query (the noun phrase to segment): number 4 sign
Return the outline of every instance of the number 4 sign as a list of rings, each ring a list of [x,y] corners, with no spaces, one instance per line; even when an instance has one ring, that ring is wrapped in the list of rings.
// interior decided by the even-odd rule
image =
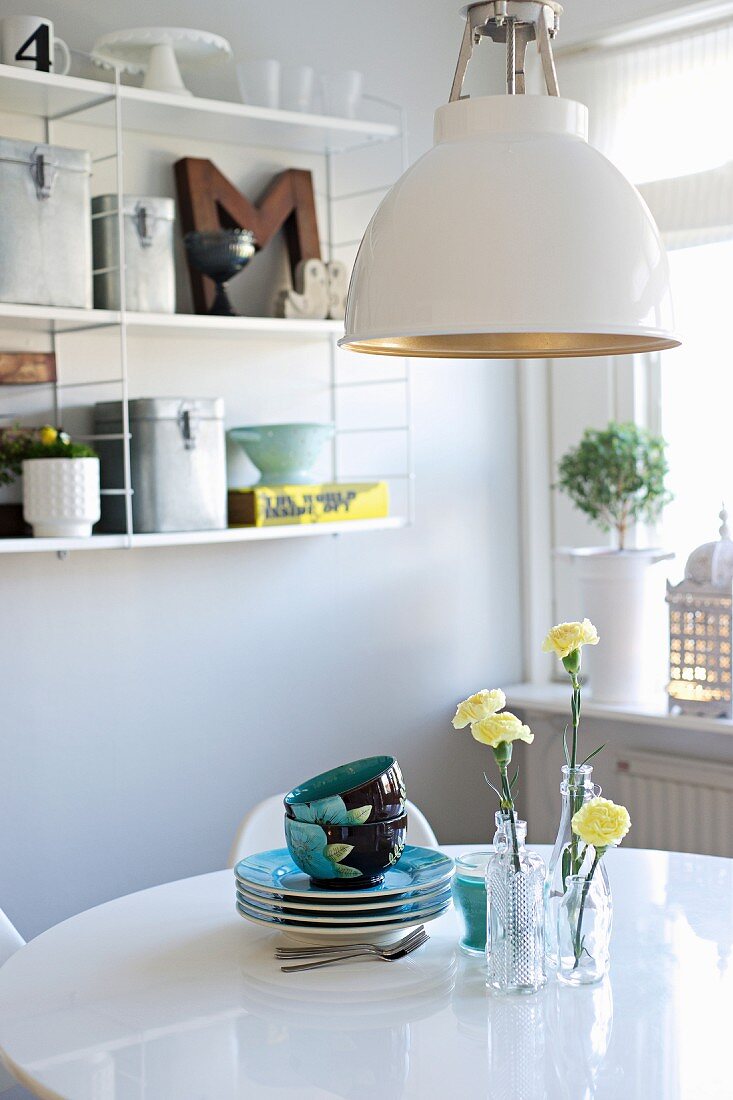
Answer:
[[[64,75],[70,70],[70,53],[66,44],[60,39],[55,37],[52,22],[44,18],[33,16],[13,16],[1,20],[2,38],[2,63],[48,72],[53,69],[57,74]],[[60,56],[58,65],[54,59],[54,55],[57,50]]]
[[[50,29],[48,23],[40,23],[27,39],[21,45],[15,54],[14,59],[17,63],[25,61],[32,62],[37,70],[47,72],[51,70],[50,38]]]

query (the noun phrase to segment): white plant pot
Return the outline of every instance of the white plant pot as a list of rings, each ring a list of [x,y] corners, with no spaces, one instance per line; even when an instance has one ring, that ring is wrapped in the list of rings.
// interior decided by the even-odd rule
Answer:
[[[588,673],[593,701],[615,705],[633,705],[648,702],[663,691],[667,660],[665,620],[666,606],[664,601],[666,570],[658,568],[659,564],[674,557],[672,553],[658,549],[640,549],[613,551],[602,548],[587,548],[561,552],[572,560],[579,582],[582,612],[597,628],[601,644],[583,649],[583,670]]]
[[[23,462],[23,514],[26,521],[32,526],[34,537],[91,537],[93,524],[100,519],[99,459],[95,457],[79,458],[57,458],[31,459]]]

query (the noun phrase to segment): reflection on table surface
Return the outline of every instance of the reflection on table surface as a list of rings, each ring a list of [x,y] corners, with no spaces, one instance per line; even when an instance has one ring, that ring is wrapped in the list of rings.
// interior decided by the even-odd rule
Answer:
[[[457,951],[458,927],[453,912],[431,925],[429,945],[400,963],[362,962],[296,975],[282,975],[272,955],[274,936],[241,920],[234,911],[234,884],[229,871],[155,888],[89,911],[44,934],[13,957],[0,973],[0,1042],[7,1056],[38,1084],[69,1100],[212,1100],[289,1097],[301,1100],[393,1100],[458,1096],[521,1100],[612,1098],[655,1100],[699,1100],[731,1096],[725,1056],[733,998],[733,862],[714,858],[627,850],[608,854],[615,912],[611,976],[598,986],[574,990],[551,982],[533,997],[501,997],[486,992],[482,962]]]

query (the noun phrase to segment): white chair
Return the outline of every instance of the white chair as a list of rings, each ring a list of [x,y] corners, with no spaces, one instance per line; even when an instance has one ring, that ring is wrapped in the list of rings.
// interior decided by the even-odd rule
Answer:
[[[3,911],[0,908],[0,966],[2,966],[12,954],[25,944],[25,942],[20,934]]]
[[[266,798],[246,814],[238,829],[230,851],[228,865],[232,867],[245,856],[284,845],[283,826],[284,809],[283,804],[284,793]],[[438,841],[426,817],[414,803],[407,801],[406,806],[408,817],[407,839],[409,843],[423,847],[438,848]]]
[[[0,909],[0,967],[26,942],[3,911]],[[0,1095],[3,1100],[19,1100],[26,1097],[31,1098],[31,1094],[21,1087],[9,1073],[4,1066],[0,1065]]]

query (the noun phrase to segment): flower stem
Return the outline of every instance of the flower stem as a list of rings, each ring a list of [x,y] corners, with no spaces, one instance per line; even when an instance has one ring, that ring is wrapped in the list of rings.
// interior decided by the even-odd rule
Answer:
[[[572,696],[571,705],[573,730],[570,765],[573,772],[577,765],[577,748],[578,732],[580,720],[581,705],[580,684],[576,673],[571,674],[572,692]]]
[[[508,780],[506,764],[500,768],[502,789],[504,796],[504,800],[509,814],[510,828],[512,840],[513,861],[515,873],[520,873],[521,869],[516,828],[515,814],[510,785]]]
[[[569,779],[571,806],[571,818],[582,804],[583,798],[582,791],[579,799],[576,785],[577,747],[581,708],[581,691],[577,673],[571,673],[572,691],[571,709],[573,729]],[[571,869],[573,874],[578,874],[580,867],[580,862],[578,858],[578,838],[571,829]]]
[[[578,967],[582,951],[581,942],[582,923],[586,901],[589,891],[592,879],[603,852],[595,850],[594,858],[588,874],[583,884],[579,909],[577,926],[574,941],[574,951],[575,961],[573,969]]]

